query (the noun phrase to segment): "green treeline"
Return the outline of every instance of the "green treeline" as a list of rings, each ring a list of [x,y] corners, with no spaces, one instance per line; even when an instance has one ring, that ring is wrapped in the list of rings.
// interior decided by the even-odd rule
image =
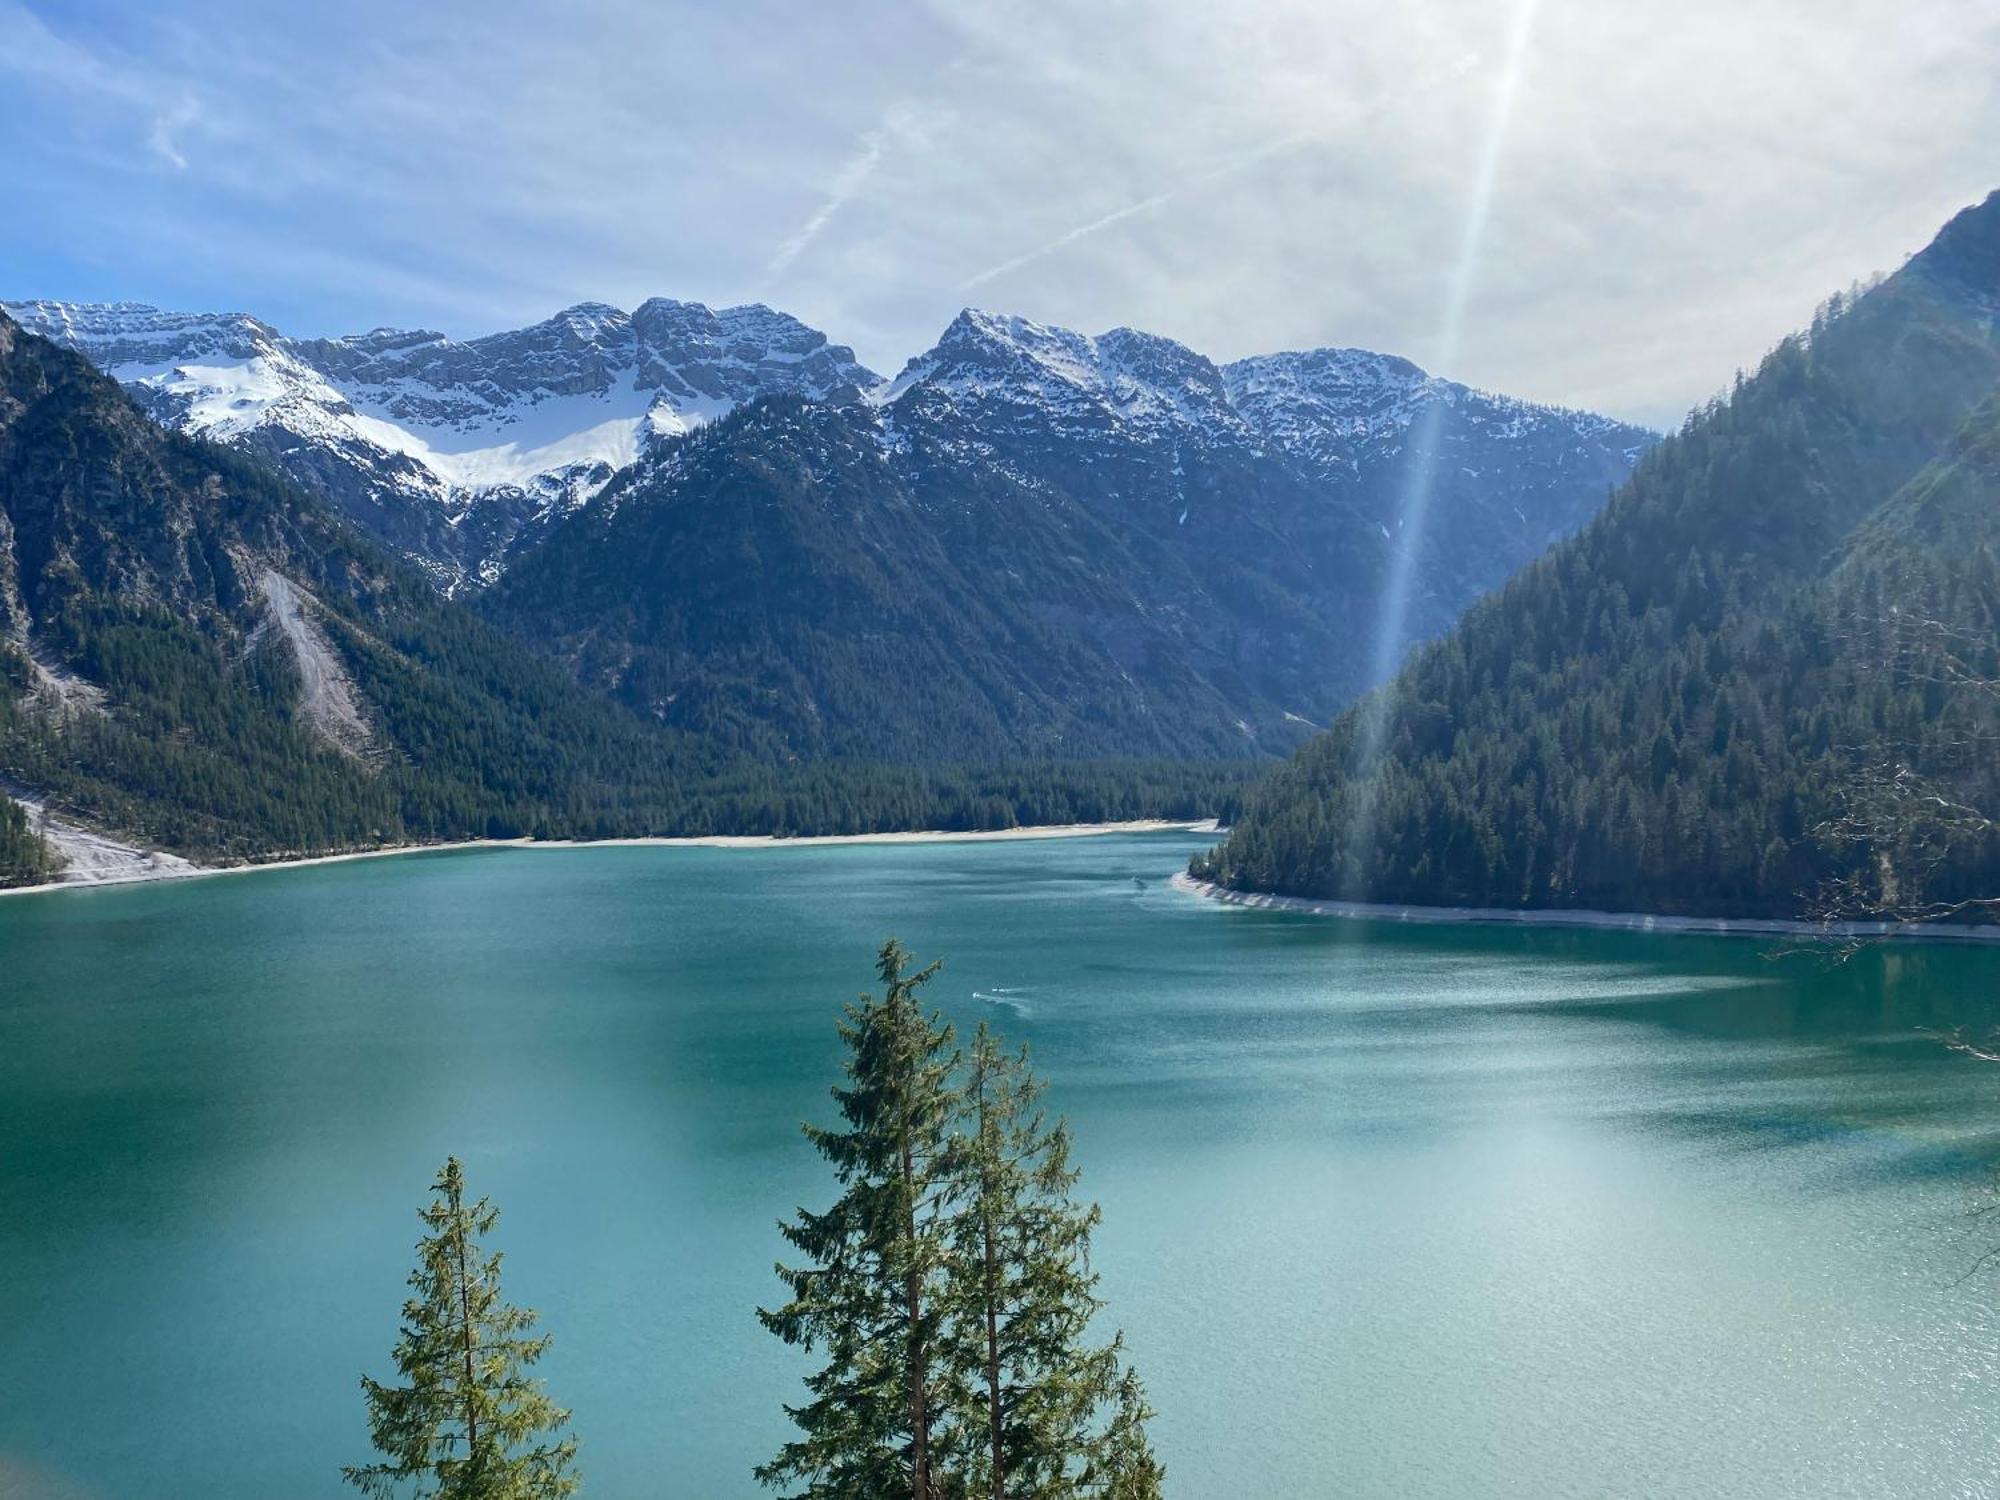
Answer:
[[[1026,1052],[1009,1053],[982,1024],[968,1054],[918,996],[939,965],[913,970],[908,952],[891,939],[877,962],[882,989],[847,1005],[839,1030],[847,1052],[834,1096],[841,1122],[805,1132],[832,1170],[838,1198],[779,1226],[801,1263],[777,1268],[790,1300],[757,1316],[772,1333],[822,1360],[789,1413],[800,1434],[757,1470],[759,1482],[802,1500],[1159,1500],[1164,1474],[1145,1432],[1152,1413],[1118,1336],[1099,1341],[1092,1328],[1102,1304],[1088,1249],[1100,1211],[1078,1201],[1068,1125],[1047,1116]],[[560,1500],[580,1487],[570,1416],[529,1372],[549,1346],[532,1313],[501,1300],[499,1255],[485,1245],[499,1215],[486,1199],[467,1205],[461,1165],[450,1158],[435,1182],[393,1356],[399,1382],[361,1379],[377,1460],[343,1472],[368,1495],[421,1494],[452,1500]]]
[[[362,760],[331,747],[293,716],[297,676],[289,655],[268,642],[240,661],[163,613],[100,615],[75,634],[82,673],[110,691],[105,711],[57,716],[35,711],[0,685],[0,773],[47,795],[55,808],[199,860],[225,860],[483,837],[589,838],[726,833],[795,836],[932,828],[956,831],[1062,823],[1230,817],[1259,766],[1251,763],[1112,761],[956,766],[830,761],[767,765],[650,728],[468,622],[464,641],[405,627],[386,648],[337,618],[330,630],[370,708],[371,726],[394,750]],[[15,849],[0,830],[0,885],[31,882],[40,870],[34,842]],[[498,655],[505,695],[455,690],[454,678],[478,671]]]
[[[1196,874],[1233,886],[1317,897],[1447,905],[1591,908],[1750,916],[1939,912],[2000,888],[2000,694],[2000,347],[1975,288],[2000,285],[2000,194],[1886,283],[1826,308],[1809,335],[1785,340],[1755,372],[1651,452],[1596,522],[1518,576],[1258,788],[1227,843],[1193,865]]]

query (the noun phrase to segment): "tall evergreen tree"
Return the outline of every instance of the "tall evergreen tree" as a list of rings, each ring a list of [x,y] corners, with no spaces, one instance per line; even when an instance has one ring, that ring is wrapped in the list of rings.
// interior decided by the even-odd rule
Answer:
[[[433,1186],[438,1197],[419,1214],[425,1226],[394,1357],[405,1384],[387,1385],[363,1376],[372,1440],[385,1461],[344,1468],[345,1478],[370,1496],[395,1496],[407,1485],[427,1500],[555,1500],[575,1493],[580,1481],[573,1471],[577,1439],[562,1435],[570,1418],[526,1372],[546,1351],[550,1338],[531,1334],[536,1314],[500,1301],[501,1254],[482,1247],[500,1215],[486,1198],[466,1206],[460,1162],[449,1157]]]
[[[956,1180],[951,1079],[958,1060],[950,1027],[920,1007],[918,992],[937,972],[937,963],[911,973],[909,952],[892,938],[877,962],[882,994],[864,995],[848,1006],[839,1032],[848,1049],[845,1084],[832,1090],[846,1128],[805,1127],[807,1136],[832,1166],[844,1192],[824,1213],[803,1210],[780,1230],[809,1264],[776,1268],[792,1299],[776,1311],[759,1309],[760,1320],[788,1343],[826,1351],[827,1364],[806,1379],[811,1399],[787,1410],[802,1432],[756,1474],[771,1487],[791,1486],[799,1500],[934,1500],[953,1491],[937,1472],[936,1430],[943,1410],[937,1359],[943,1311],[939,1292],[949,1247],[951,1198]]]
[[[960,1098],[966,1136],[960,1159],[964,1185],[954,1217],[949,1358],[955,1374],[953,1431],[969,1492],[993,1500],[1052,1500],[1083,1495],[1145,1494],[1128,1483],[1159,1469],[1144,1441],[1142,1402],[1127,1409],[1120,1397],[1137,1383],[1120,1371],[1120,1340],[1094,1346],[1088,1325],[1101,1306],[1088,1250],[1101,1210],[1072,1199],[1079,1174],[1073,1164],[1067,1122],[1048,1120],[1026,1050],[1010,1056],[983,1024],[972,1046]]]

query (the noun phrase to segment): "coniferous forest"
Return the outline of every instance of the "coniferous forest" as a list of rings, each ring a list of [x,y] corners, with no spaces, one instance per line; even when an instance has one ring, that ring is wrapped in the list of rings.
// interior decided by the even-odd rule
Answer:
[[[1815,321],[1648,455],[1596,522],[1523,572],[1256,790],[1231,838],[1193,870],[1224,885],[1314,897],[1452,906],[1580,908],[1738,916],[1976,916],[2000,885],[2000,740],[2000,347],[1990,310],[2000,292],[2000,193],[1957,217],[1925,252],[1878,286],[1834,299]]]
[[[31,884],[56,872],[56,864],[54,857],[20,805],[10,800],[0,801],[0,884]]]

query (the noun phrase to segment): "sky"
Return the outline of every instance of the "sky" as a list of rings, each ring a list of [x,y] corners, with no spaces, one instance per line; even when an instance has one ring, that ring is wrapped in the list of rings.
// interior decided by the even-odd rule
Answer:
[[[1095,332],[1124,324],[1176,338],[1217,359],[1329,344],[1384,349],[1481,387],[1671,426],[1840,288],[1901,263],[1954,211],[2000,187],[2000,0],[1034,0],[825,0],[467,5],[455,1],[0,3],[0,296],[142,301],[183,309],[246,311],[300,336],[415,325],[462,337],[528,323],[578,301],[762,301],[798,315],[892,374],[968,304]]]

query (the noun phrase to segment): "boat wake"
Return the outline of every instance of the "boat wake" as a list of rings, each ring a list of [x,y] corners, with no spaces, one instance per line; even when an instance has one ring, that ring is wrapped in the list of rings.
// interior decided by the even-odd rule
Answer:
[[[975,989],[972,993],[974,999],[986,1004],[1004,1007],[1024,1016],[1032,1014],[1031,1006],[1021,997],[1028,993],[1025,989],[1014,987],[994,987],[989,989]]]

